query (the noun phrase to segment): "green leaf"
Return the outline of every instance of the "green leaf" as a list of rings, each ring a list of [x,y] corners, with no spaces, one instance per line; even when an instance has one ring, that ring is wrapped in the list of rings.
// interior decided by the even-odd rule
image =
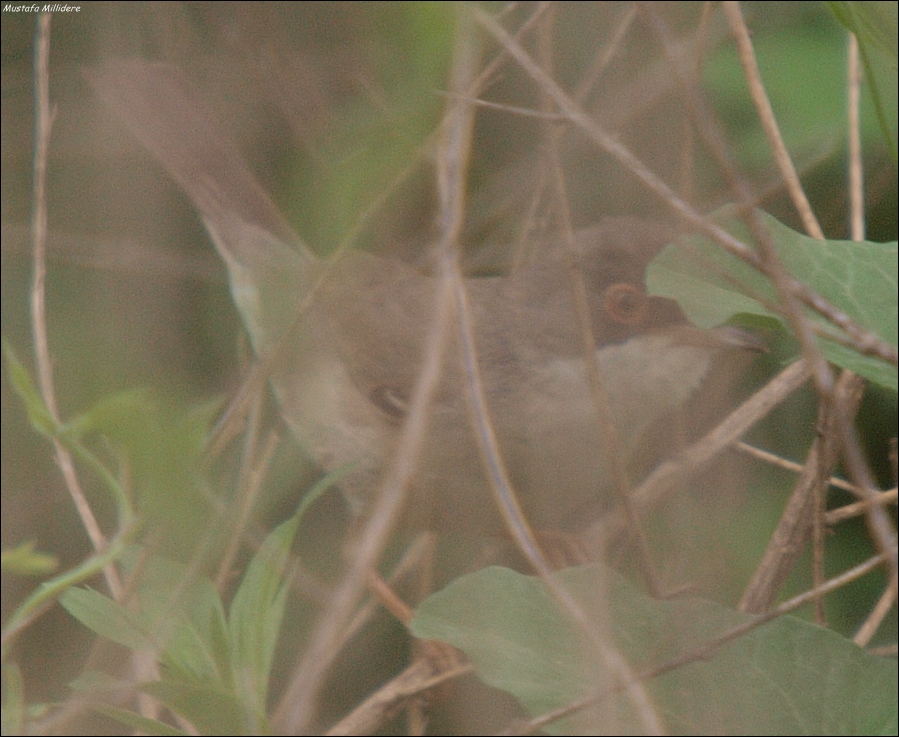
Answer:
[[[141,561],[140,580],[138,588],[138,605],[134,611],[125,608],[103,594],[86,589],[70,588],[61,595],[60,602],[70,614],[96,633],[133,650],[155,650],[160,652],[159,658],[171,674],[181,680],[219,687],[230,687],[230,665],[224,611],[218,594],[211,582],[202,577],[192,576],[189,566],[157,556]],[[124,557],[126,566],[134,567],[140,554],[134,548]]]
[[[223,688],[230,688],[230,654],[228,649],[224,609],[217,591],[211,581],[195,572],[187,565],[159,556],[154,556],[142,564],[140,585],[138,590],[142,621],[162,651],[160,659],[172,677],[188,682]]]
[[[231,603],[228,622],[234,657],[234,668],[242,686],[249,689],[254,697],[253,709],[260,715],[264,715],[270,669],[283,615],[288,590],[285,581],[285,568],[299,519],[295,516],[280,525],[268,535],[251,562]]]
[[[342,468],[326,476],[307,492],[293,516],[284,522],[268,535],[248,567],[229,609],[228,627],[232,645],[234,668],[243,688],[249,687],[255,697],[251,707],[261,720],[264,716],[270,671],[287,599],[288,583],[284,574],[291,547],[302,517],[311,504],[338,480],[343,472]]]
[[[774,243],[782,263],[790,275],[805,284],[855,321],[890,345],[896,347],[899,310],[897,306],[897,244],[812,239],[788,228],[767,214],[759,212],[759,217]],[[755,269],[702,236],[686,234],[667,247],[653,260],[647,271],[647,286],[651,292],[676,299],[690,319],[701,327],[711,327],[741,315],[772,318],[786,324],[780,314],[765,305],[779,305],[777,293],[771,281]],[[897,391],[897,368],[881,359],[861,354],[832,340],[820,338],[817,343],[826,358],[839,366],[850,369],[876,383]],[[711,220],[748,245],[754,244],[748,228],[731,205],[712,213]],[[817,314],[806,309],[807,317],[832,334],[839,334],[836,328]]]
[[[197,574],[190,566],[159,556],[143,557],[139,548],[132,548],[123,556],[125,567],[139,573],[137,612],[128,610],[104,595],[85,589],[69,589],[60,599],[68,612],[96,633],[134,650],[155,650],[163,667],[163,679],[141,687],[164,702],[168,707],[208,733],[258,732],[265,729],[268,683],[288,591],[284,570],[299,523],[308,507],[342,475],[343,468],[321,479],[304,497],[295,514],[269,534],[254,557],[234,597],[227,620],[219,594],[209,580]],[[130,713],[123,710],[119,716],[128,723]]]
[[[157,735],[161,737],[175,737],[189,734],[158,720],[148,718],[134,712],[104,704],[99,704],[92,706],[95,710],[128,726],[140,734]]]
[[[892,58],[894,65],[899,57],[899,45],[897,45],[897,31],[899,27],[896,3],[872,2],[827,2],[826,4],[841,23],[858,37],[860,43],[877,50]]]
[[[105,566],[110,564],[122,555],[127,535],[121,535],[111,540],[109,545],[102,551],[91,556],[76,567],[62,572],[50,580],[45,581],[16,608],[9,616],[3,631],[4,644],[10,642],[12,636],[36,610],[47,602],[58,597],[71,588],[98,575]]]
[[[20,544],[15,548],[2,551],[2,572],[23,576],[42,576],[53,572],[58,566],[58,559],[51,554],[34,552],[35,541],[28,541]]]
[[[70,588],[61,595],[59,601],[69,614],[94,632],[104,637],[135,651],[150,650],[153,646],[152,638],[136,616],[108,597],[93,590],[78,588]]]
[[[897,706],[897,663],[877,658],[832,632],[791,617],[782,617],[751,631],[709,653],[644,682],[656,711],[671,734],[895,734]],[[500,568],[490,568],[459,579],[421,603],[410,626],[417,637],[442,640],[463,650],[473,662],[482,681],[512,694],[535,716],[586,697],[603,695],[594,705],[544,729],[555,734],[599,734],[642,733],[641,722],[626,695],[614,689],[615,679],[590,643],[539,580]],[[663,665],[752,618],[698,597],[661,601],[646,597],[612,571],[593,565],[559,571],[556,578],[581,602],[591,620],[609,636],[636,672]]]
[[[64,427],[67,436],[80,438],[95,434],[100,435],[116,450],[127,466],[134,497],[146,524],[165,537],[161,542],[169,555],[186,559],[194,554],[197,541],[196,530],[208,527],[210,504],[202,488],[201,457],[215,409],[215,403],[207,403],[196,409],[162,396],[153,390],[133,389],[106,396]]]
[[[245,715],[241,705],[233,694],[211,686],[188,682],[180,682],[175,679],[166,679],[145,684],[140,689],[155,698],[175,713],[182,715],[202,734],[217,735],[249,734],[253,732],[246,723]]]
[[[11,345],[4,340],[2,344],[5,358],[7,362],[11,384],[21,400],[31,423],[35,430],[46,437],[53,437],[57,430],[57,425],[30,375],[25,367],[17,357]]]
[[[897,90],[899,79],[897,72],[897,49],[899,45],[899,17],[896,2],[828,2],[827,5],[835,16],[858,40],[859,50],[877,117],[892,154],[894,163],[897,159],[897,134],[899,130],[897,108]]]

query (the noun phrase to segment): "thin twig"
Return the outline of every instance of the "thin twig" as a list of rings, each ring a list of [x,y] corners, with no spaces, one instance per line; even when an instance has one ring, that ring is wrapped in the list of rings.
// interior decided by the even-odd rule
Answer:
[[[804,465],[782,457],[760,448],[748,444],[742,441],[740,441],[734,444],[734,448],[743,452],[750,456],[774,466],[793,472],[801,473],[804,467]],[[848,492],[857,494],[856,487],[844,479],[832,476],[827,480],[830,485]]]
[[[874,608],[866,619],[853,638],[854,642],[861,647],[866,647],[887,615],[896,603],[896,598],[897,591],[895,587],[887,586]]]
[[[435,313],[424,350],[425,361],[416,380],[409,411],[403,426],[394,459],[377,493],[372,514],[361,532],[350,567],[328,605],[321,614],[312,634],[309,646],[294,671],[274,713],[273,723],[278,733],[289,734],[305,731],[313,718],[314,706],[326,675],[336,655],[345,629],[364,590],[371,570],[375,568],[405,501],[409,485],[417,467],[426,432],[430,404],[442,374],[447,343],[449,339],[454,295],[451,273],[444,258],[435,293]],[[462,224],[454,220],[462,215],[452,195],[454,184],[450,184],[447,192],[452,200],[444,203],[442,233],[445,243],[454,243]],[[445,146],[444,156],[463,157],[445,163],[451,179],[464,172],[464,145],[457,138],[456,145]],[[464,104],[454,102],[451,109],[457,109]],[[457,132],[450,125],[448,135]]]
[[[649,590],[654,597],[662,597],[660,577],[654,564],[649,545],[632,498],[632,482],[626,460],[627,456],[612,411],[612,401],[599,362],[596,340],[591,322],[590,303],[586,281],[582,270],[575,256],[574,236],[565,177],[559,148],[565,128],[558,127],[547,130],[547,146],[550,162],[551,182],[565,245],[564,253],[569,277],[569,285],[583,348],[588,385],[599,430],[600,446],[596,450],[604,459],[603,467],[608,470],[612,488],[625,518],[629,535],[634,542],[642,574]],[[597,73],[608,65],[613,53],[619,49],[625,30],[630,27],[634,16],[633,12],[627,15],[613,38],[613,46],[600,57]],[[589,75],[578,87],[576,98],[580,102],[585,98],[596,78]],[[551,55],[547,49],[543,54],[547,60],[544,67],[551,63]],[[544,95],[544,105],[548,108],[552,101]]]
[[[812,338],[808,323],[798,306],[796,298],[782,268],[777,265],[778,257],[772,243],[753,212],[747,212],[748,222],[770,268],[769,273],[782,301],[794,332],[812,366],[815,384],[822,401],[830,405],[829,413],[833,416],[833,430],[842,441],[842,449],[849,470],[863,496],[873,499],[875,492],[872,479],[859,446],[858,438],[850,421],[848,408],[837,396],[832,374]],[[765,131],[792,198],[809,234],[823,240],[823,235],[809,205],[778,130],[771,107],[760,78],[751,42],[737,2],[729,1],[722,4],[737,45],[747,81]],[[899,571],[895,550],[895,531],[881,508],[871,507],[869,514],[869,526],[878,549],[889,554],[891,577],[895,585]],[[819,525],[823,520],[823,504],[819,504],[815,523],[813,564],[818,578],[821,574],[823,534]],[[856,128],[853,134],[858,135],[857,118],[858,82],[850,79],[850,120],[855,117]],[[854,142],[856,155],[850,166],[860,186],[861,178],[860,150],[857,138]],[[849,72],[857,77],[857,67]],[[820,601],[816,610],[823,612]],[[862,199],[856,194],[859,206]],[[742,186],[737,191],[742,195]]]
[[[849,165],[849,184],[850,230],[852,241],[862,241],[865,237],[864,187],[860,123],[860,86],[861,76],[857,38],[850,31],[848,35],[847,64],[847,109]]]
[[[725,449],[738,440],[744,433],[808,380],[808,369],[803,361],[797,361],[787,367],[757,392],[729,414],[725,419],[703,437],[678,454],[678,456],[661,464],[633,491],[634,500],[642,514],[657,506],[674,488],[682,484]],[[619,515],[609,514],[583,532],[585,539],[591,547],[605,545],[607,541],[615,539],[621,532],[624,526]]]
[[[868,507],[872,504],[878,504],[882,506],[891,505],[896,505],[898,496],[897,494],[897,487],[879,493],[873,500],[863,500],[827,511],[826,518],[827,525],[832,525],[838,522],[861,515],[866,514]]]
[[[463,97],[476,107],[501,111],[509,114],[553,122],[558,122],[566,120],[565,116],[557,113],[551,113],[524,107],[480,99],[475,99],[465,96]],[[448,98],[462,98],[463,94],[448,92],[437,92],[440,96]]]
[[[309,647],[295,669],[275,711],[273,723],[279,733],[291,734],[304,731],[312,717],[313,708],[324,679],[337,653],[337,646],[342,641],[343,631],[366,585],[368,572],[376,565],[403,506],[409,484],[415,471],[426,432],[428,410],[442,372],[443,357],[450,330],[452,295],[447,278],[440,278],[435,299],[435,311],[424,352],[426,359],[413,390],[409,411],[401,433],[395,457],[375,497],[374,511],[361,532],[350,568],[321,614],[312,634]]]
[[[745,432],[777,406],[787,397],[807,382],[809,373],[806,363],[800,360],[791,364],[770,380],[757,392],[729,414],[724,420],[703,437],[681,452],[678,457],[661,465],[635,490],[634,495],[643,510],[659,502],[667,490],[676,483],[695,472],[724,448],[729,446],[741,437]]]
[[[462,275],[456,266],[455,283],[460,332],[459,336],[466,383],[478,440],[494,499],[509,531],[520,550],[563,609],[589,638],[599,657],[626,691],[647,734],[664,734],[665,730],[657,711],[646,690],[639,681],[627,660],[568,590],[552,576],[552,570],[541,550],[516,497],[511,479],[503,461],[495,431],[490,419],[476,355],[472,318]],[[589,326],[586,308],[582,314],[581,325]],[[588,350],[595,356],[595,348],[589,349],[592,334],[587,338]],[[602,416],[603,405],[601,399],[596,408]],[[607,396],[604,407],[608,408]]]
[[[829,525],[864,514],[871,503],[883,505],[896,504],[899,495],[896,487],[880,492],[873,501],[862,500],[827,511],[825,521]],[[801,473],[804,467],[803,465],[740,441],[734,444],[734,448],[762,461],[789,471]],[[827,481],[832,486],[859,496],[858,488],[853,484],[842,478],[831,476]]]
[[[779,130],[778,124],[762,81],[750,36],[741,12],[739,2],[729,1],[722,4],[736,44],[751,97],[756,107],[762,127],[768,139],[776,164],[782,175],[790,196],[809,235],[820,240],[824,240],[824,235],[808,200]]]
[[[247,439],[248,448],[243,463],[238,484],[239,500],[240,505],[224,552],[221,557],[215,579],[215,586],[221,592],[224,588],[231,573],[233,563],[240,549],[253,507],[263,488],[263,483],[281,439],[279,435],[273,431],[269,433],[257,457],[255,452],[256,448],[255,438],[258,428],[258,401],[247,433],[254,440]]]
[[[401,673],[355,707],[352,712],[330,728],[325,734],[329,736],[372,734],[386,722],[395,716],[412,698],[448,681],[459,677],[473,670],[473,665],[467,662],[448,664],[437,663],[427,658],[418,658]]]
[[[208,456],[214,458],[221,454],[224,448],[238,433],[240,420],[247,411],[252,397],[262,391],[270,376],[272,367],[277,361],[289,342],[291,332],[288,328],[274,350],[256,360],[247,376],[242,382],[229,405],[207,440]],[[412,157],[412,162],[401,170],[360,213],[344,237],[327,260],[319,276],[296,308],[294,320],[298,320],[308,309],[314,297],[330,276],[337,262],[349,252],[373,217],[383,206],[388,199],[418,168],[420,158],[436,144],[437,134],[431,134],[420,148],[420,156]],[[471,102],[475,102],[477,93],[506,56],[504,51],[488,65],[465,93],[461,94],[451,91],[444,93],[447,97],[464,97]],[[517,36],[528,31],[552,4],[543,1],[519,30]]]
[[[49,65],[51,13],[45,12],[39,15],[35,63],[36,107],[34,177],[34,206],[32,220],[33,248],[33,277],[31,293],[32,327],[38,382],[43,400],[56,425],[61,425],[55,393],[46,319],[45,297],[47,220],[46,178],[51,131],[56,112],[49,100]],[[58,439],[53,438],[54,453],[71,498],[94,549],[99,552],[107,549],[108,542],[99,525],[80,484],[72,456]],[[113,564],[109,564],[102,570],[113,599],[119,600],[122,590],[121,580]]]

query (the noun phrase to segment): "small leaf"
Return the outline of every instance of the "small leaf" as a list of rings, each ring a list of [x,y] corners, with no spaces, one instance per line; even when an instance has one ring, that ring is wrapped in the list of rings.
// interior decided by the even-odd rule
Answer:
[[[34,547],[34,541],[23,542],[14,549],[2,550],[2,570],[7,573],[23,576],[42,576],[53,572],[58,566],[58,561],[56,557],[50,554],[35,552]]]
[[[299,519],[295,516],[280,525],[269,534],[252,560],[232,601],[229,612],[229,627],[234,657],[233,666],[243,687],[249,687],[255,698],[254,711],[264,713],[270,667],[280,629],[287,593],[284,571]]]
[[[196,531],[207,524],[210,512],[209,499],[203,494],[201,478],[201,457],[211,421],[214,404],[204,405],[198,410],[163,396],[150,389],[131,389],[103,397],[88,410],[66,425],[64,431],[68,436],[80,438],[90,434],[99,434],[115,449],[128,469],[133,495],[145,523],[163,537],[160,543],[172,558],[189,558],[197,543]]]
[[[175,677],[188,682],[223,688],[230,686],[230,654],[228,650],[224,610],[218,592],[208,579],[193,572],[189,566],[160,556],[154,556],[142,563],[139,593],[142,621],[162,651],[160,659]]]
[[[60,604],[75,618],[95,633],[133,650],[138,651],[152,649],[153,643],[149,634],[133,614],[108,597],[93,590],[77,588],[70,588],[59,597]]]
[[[201,734],[218,735],[249,734],[251,730],[246,728],[245,717],[241,706],[233,694],[208,686],[166,678],[161,681],[144,684],[140,689],[155,698],[172,711],[186,718]]]
[[[36,431],[47,437],[53,437],[56,432],[57,426],[33,380],[25,367],[18,358],[10,344],[4,340],[2,345],[5,358],[7,362],[11,384],[22,401],[32,425]]]
[[[134,611],[126,609],[108,597],[88,589],[70,588],[61,595],[60,602],[67,611],[95,633],[134,650],[153,650],[159,652],[159,659],[178,679],[219,687],[230,686],[230,655],[228,651],[224,613],[219,596],[212,583],[203,577],[192,576],[188,566],[159,556],[140,561],[140,582],[138,588],[138,607]],[[125,566],[133,569],[140,555],[139,549],[132,548],[123,557]]]
[[[98,704],[93,706],[96,711],[124,724],[130,727],[139,734],[156,735],[160,737],[171,737],[186,736],[188,733],[173,727],[158,720],[152,719],[133,712],[106,704]]]

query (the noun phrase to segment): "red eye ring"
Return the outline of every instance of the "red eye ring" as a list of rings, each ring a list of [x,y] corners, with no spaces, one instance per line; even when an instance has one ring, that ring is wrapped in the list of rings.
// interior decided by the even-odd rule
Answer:
[[[606,288],[603,296],[605,313],[614,321],[622,324],[633,325],[642,322],[646,316],[648,309],[648,298],[644,291],[640,288],[631,284],[619,283]]]

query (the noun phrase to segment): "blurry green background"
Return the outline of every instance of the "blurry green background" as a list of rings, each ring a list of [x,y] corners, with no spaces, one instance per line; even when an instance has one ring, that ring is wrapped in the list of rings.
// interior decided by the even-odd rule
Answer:
[[[48,176],[49,219],[47,309],[56,392],[64,419],[119,391],[149,386],[179,411],[233,391],[247,365],[222,267],[187,199],[92,95],[80,71],[111,57],[137,56],[174,62],[189,72],[298,232],[321,254],[339,245],[375,204],[375,213],[360,229],[357,244],[421,262],[434,229],[433,174],[427,142],[441,114],[455,19],[452,3],[110,3],[82,3],[80,12],[54,15],[51,44],[51,98],[56,107]],[[847,238],[845,123],[845,33],[821,3],[745,3],[765,82],[827,237]],[[655,36],[638,18],[625,45],[584,105],[670,184],[679,185],[700,208],[712,208],[730,197],[703,153],[685,159],[687,127]],[[31,366],[29,219],[32,199],[34,14],[3,13],[2,34],[2,335]],[[5,549],[27,540],[58,557],[62,569],[83,559],[90,550],[46,442],[31,431],[2,368],[2,542]],[[541,178],[540,143],[544,122],[488,108],[479,113],[471,175],[471,203],[465,241],[475,262],[495,269],[498,245],[514,241]],[[746,175],[766,196],[762,207],[794,227],[799,226],[778,182],[719,15],[710,25],[703,79]],[[564,150],[574,224],[587,224],[605,214],[661,214],[661,208],[629,174],[571,133]],[[31,701],[62,698],[93,638],[57,607],[42,617],[16,645]],[[792,479],[786,473],[765,470],[754,488],[779,488],[742,498],[719,531],[721,548],[719,597],[736,596],[775,522]],[[553,32],[554,75],[566,89],[575,86],[628,10],[624,3],[560,3]],[[864,121],[868,238],[875,241],[896,240],[896,168],[867,100]],[[806,392],[779,409],[754,439],[799,460],[814,432],[814,405]],[[895,434],[896,396],[873,390],[861,410],[863,431],[882,484],[895,483],[885,462],[887,438]],[[287,437],[259,518],[269,523],[315,476],[294,459],[300,454]],[[835,628],[847,633],[871,606],[882,584],[872,576],[828,601]],[[529,108],[540,107],[539,93],[517,69],[506,64],[485,95],[487,99]],[[828,565],[836,572],[871,553],[863,525],[843,525],[830,541]],[[677,38],[692,38],[704,8],[701,3],[669,3],[663,14]],[[3,575],[3,619],[36,582]],[[110,507],[88,474],[84,481],[105,525],[113,524]],[[182,519],[185,537],[204,512],[202,505]],[[778,364],[777,350],[750,381],[760,381]],[[877,640],[896,641],[895,615]],[[534,9],[526,3],[507,11],[521,19]],[[147,465],[167,465],[164,444]],[[328,513],[316,519],[322,536],[328,534]],[[807,584],[797,572],[795,590]],[[487,59],[497,49],[486,41]]]

